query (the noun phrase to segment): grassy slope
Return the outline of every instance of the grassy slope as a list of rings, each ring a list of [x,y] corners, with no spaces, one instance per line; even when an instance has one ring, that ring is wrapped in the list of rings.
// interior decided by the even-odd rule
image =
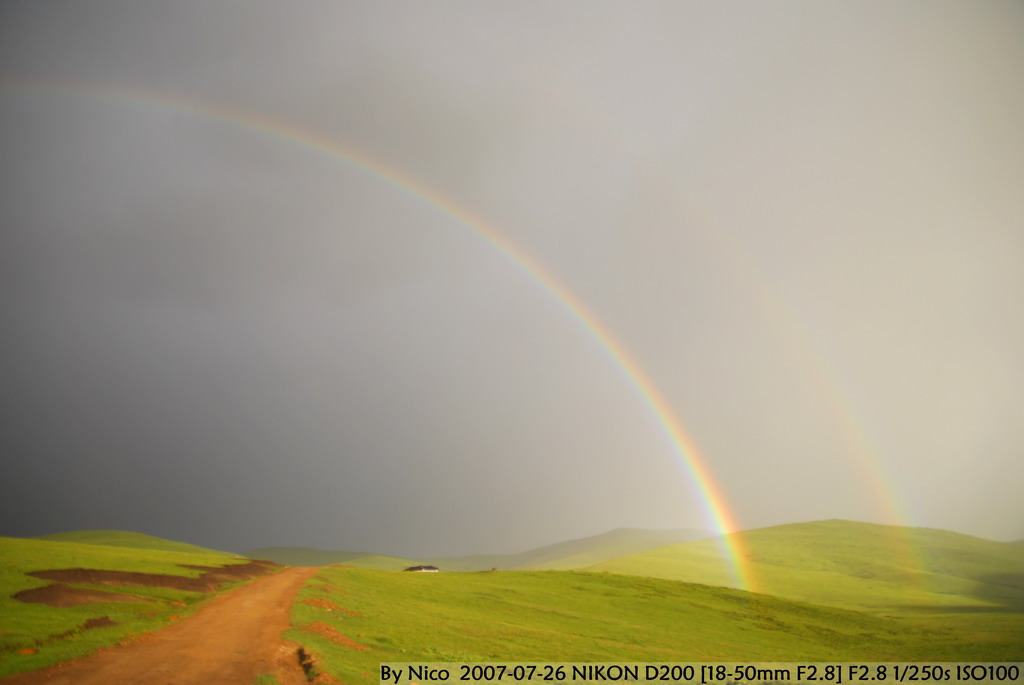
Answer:
[[[752,593],[667,580],[610,574],[555,571],[522,571],[487,573],[407,574],[352,568],[325,568],[299,594],[320,604],[294,603],[289,638],[303,644],[317,655],[322,670],[346,682],[376,682],[378,664],[383,661],[706,661],[927,660],[1006,659],[1012,647],[979,639],[973,642],[958,633],[923,628],[864,613],[810,605]],[[363,650],[302,628],[321,622],[368,649]]]
[[[248,557],[273,560],[278,563],[297,566],[323,566],[338,564],[386,570],[399,570],[413,565],[428,564],[450,571],[472,571],[497,569],[570,569],[680,541],[697,539],[709,535],[703,531],[683,529],[673,530],[653,530],[624,528],[594,536],[557,543],[515,554],[442,557],[405,558],[344,551],[326,551],[307,548],[272,547],[246,551]]]
[[[195,577],[203,571],[182,568],[179,564],[215,566],[248,560],[221,552],[191,553],[145,548],[87,544],[49,540],[6,538],[0,537],[0,676],[41,667],[90,653],[103,646],[115,644],[133,635],[165,626],[172,615],[188,615],[205,596],[201,593],[142,587],[96,587],[103,590],[140,596],[139,602],[96,603],[59,608],[21,602],[10,597],[20,590],[47,585],[49,582],[24,575],[30,571],[79,567],[172,574]],[[106,616],[120,625],[82,631],[78,630],[88,619]],[[20,654],[23,649],[38,649],[35,654]],[[73,632],[59,639],[51,639],[69,631]]]
[[[991,607],[1024,609],[1024,549],[1007,543],[994,542],[947,531],[908,528],[836,520],[778,526],[739,533],[761,592],[822,604],[875,611],[915,609]],[[713,539],[672,545],[590,566],[589,570],[668,578],[729,587],[736,584],[731,565],[726,561],[719,542]]]
[[[739,534],[762,592],[820,605],[853,609],[916,621],[919,625],[944,626],[977,634],[990,633],[994,639],[1016,640],[1024,646],[1024,548],[1007,543],[994,542],[941,530],[908,528],[842,521],[823,521],[760,529]],[[589,570],[681,580],[734,587],[735,578],[717,540],[707,540],[668,546],[590,566]]]
[[[165,539],[140,533],[125,531],[103,530],[83,530],[40,536],[32,539],[99,545],[189,553],[208,554],[220,554],[235,557],[240,556],[231,553],[223,552],[185,543]]]

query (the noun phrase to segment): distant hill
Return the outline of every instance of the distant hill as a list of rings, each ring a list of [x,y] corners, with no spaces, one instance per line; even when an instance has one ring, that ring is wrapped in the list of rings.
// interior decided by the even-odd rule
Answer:
[[[413,560],[369,553],[338,551],[328,551],[305,547],[265,547],[246,552],[245,556],[255,559],[264,559],[288,566],[324,566],[340,564],[383,570],[400,570],[416,564]]]
[[[712,537],[712,533],[694,529],[679,529],[657,530],[630,528],[620,528],[598,535],[552,544],[512,556],[506,568],[533,569],[573,569],[621,556],[641,552],[664,545]]]
[[[241,555],[206,548],[190,544],[165,539],[136,532],[109,530],[82,530],[39,536],[32,539],[130,548],[156,550],[185,553],[200,554],[212,554],[236,557]]]
[[[987,540],[948,531],[832,520],[762,528],[733,534],[760,592],[811,603],[873,612],[934,613],[986,614],[993,628],[1012,614],[1018,631],[1024,614],[1024,546]],[[671,579],[730,587],[738,587],[733,567],[718,538],[665,546],[587,566],[586,570]]]
[[[657,530],[622,528],[599,535],[557,543],[515,554],[406,558],[346,551],[327,551],[308,548],[274,547],[255,549],[245,553],[247,557],[271,560],[283,564],[295,566],[321,566],[339,564],[387,570],[397,570],[419,564],[431,564],[448,571],[467,571],[496,569],[572,569],[639,552],[671,543],[708,537],[710,532],[690,529]]]

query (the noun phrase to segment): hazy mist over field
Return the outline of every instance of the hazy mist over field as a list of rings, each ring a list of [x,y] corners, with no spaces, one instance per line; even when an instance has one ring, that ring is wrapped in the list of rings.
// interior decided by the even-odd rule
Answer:
[[[661,391],[742,528],[833,517],[944,528],[1000,540],[1024,538],[1024,6],[1019,2],[297,2],[47,2],[4,0],[0,5],[0,311],[2,317],[0,535],[24,536],[87,528],[129,529],[232,551],[283,544],[410,554],[509,552],[620,527],[714,529],[699,488],[634,380],[550,288],[457,216],[471,214],[534,261],[589,310]],[[328,140],[362,157],[362,165],[313,149]]]

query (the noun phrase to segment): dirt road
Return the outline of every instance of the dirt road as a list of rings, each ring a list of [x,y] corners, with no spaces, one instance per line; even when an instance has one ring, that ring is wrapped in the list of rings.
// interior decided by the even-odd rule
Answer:
[[[313,568],[288,568],[217,596],[193,616],[143,637],[138,642],[105,650],[91,656],[42,670],[0,679],[0,685],[116,685],[120,684],[159,685],[250,685],[258,675],[273,673],[283,685],[306,683],[295,652],[297,646],[283,644],[280,635],[288,626],[289,607],[299,587],[319,569]]]

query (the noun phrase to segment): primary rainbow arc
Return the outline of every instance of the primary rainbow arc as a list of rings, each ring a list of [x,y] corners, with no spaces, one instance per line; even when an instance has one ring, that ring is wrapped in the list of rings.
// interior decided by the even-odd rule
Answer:
[[[381,179],[401,191],[416,197],[453,219],[501,253],[553,296],[585,329],[599,343],[636,389],[656,419],[677,457],[692,476],[710,517],[721,536],[721,544],[731,564],[735,580],[741,588],[751,591],[759,590],[737,520],[730,510],[724,493],[713,477],[696,444],[650,377],[617,339],[567,286],[560,282],[536,260],[482,219],[417,179],[336,140],[251,112],[232,107],[201,102],[159,92],[101,84],[64,83],[60,84],[0,83],[0,88],[44,92],[66,92],[93,97],[102,96],[146,104],[155,104],[208,117],[305,148]]]

